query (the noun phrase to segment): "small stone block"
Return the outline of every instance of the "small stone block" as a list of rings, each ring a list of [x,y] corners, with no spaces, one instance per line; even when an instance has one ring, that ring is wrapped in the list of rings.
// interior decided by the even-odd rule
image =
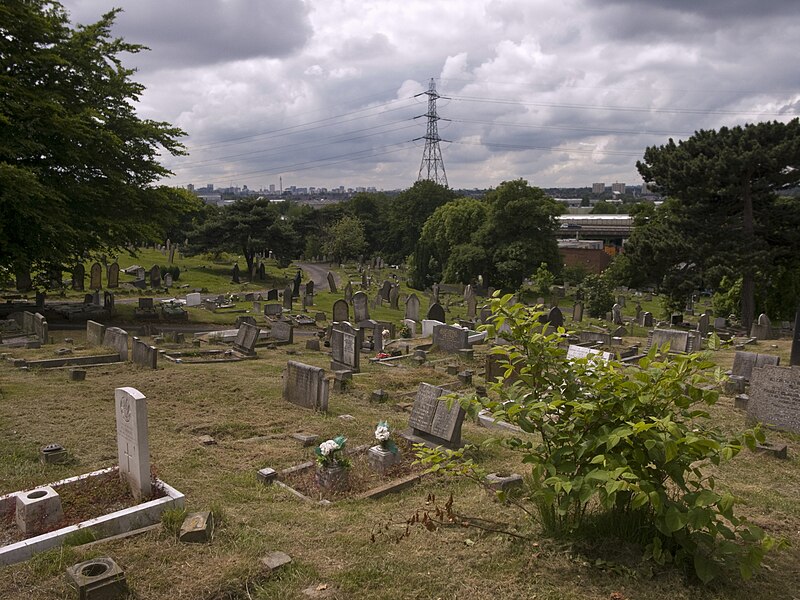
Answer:
[[[38,535],[58,525],[64,518],[60,497],[51,486],[43,486],[43,487],[29,491],[16,494],[16,523],[20,531],[26,535]]]
[[[788,457],[788,448],[786,444],[780,444],[776,445],[766,442],[763,444],[756,444],[756,452],[770,455],[776,458],[786,460]]]
[[[306,341],[306,349],[309,350],[316,351],[320,351],[320,343],[319,339],[311,339]]]
[[[449,375],[456,375],[458,372],[458,366],[456,365],[448,365],[446,368],[446,373]]]
[[[217,443],[215,439],[212,436],[208,435],[201,435],[198,439],[199,442],[203,445],[216,445]]]
[[[463,349],[459,349],[457,352],[460,357],[464,359],[472,360],[474,357],[474,351],[470,348],[465,348]]]
[[[470,371],[463,371],[458,373],[458,378],[461,383],[468,385],[472,385],[472,377],[473,373]]]
[[[266,571],[270,572],[288,564],[292,561],[291,557],[287,554],[279,551],[275,551],[269,553],[260,560],[261,564]]]
[[[82,562],[67,568],[66,572],[68,581],[78,590],[78,600],[112,600],[126,597],[128,592],[124,572],[111,558],[101,557]]]
[[[276,480],[277,476],[277,472],[275,469],[267,467],[269,468],[260,469],[257,473],[257,477],[259,481],[265,484],[270,484]]]
[[[734,405],[735,409],[746,410],[749,402],[749,395],[745,394],[738,394],[734,400]]]
[[[80,369],[71,369],[69,373],[70,373],[70,381],[84,381],[86,377],[86,370]]]
[[[419,349],[416,349],[414,353],[414,358],[421,357],[424,361],[427,357],[427,351]]]
[[[290,437],[300,442],[303,447],[307,447],[314,446],[318,440],[318,436],[314,434],[296,433],[292,433]]]
[[[211,541],[213,530],[213,517],[212,513],[208,511],[202,512],[190,513],[184,521],[179,534],[179,541],[186,543],[205,543]]]
[[[37,349],[41,348],[41,343],[37,341],[30,341],[26,343],[25,348],[28,349]]]
[[[724,384],[724,390],[725,394],[735,396],[735,395],[744,393],[745,389],[745,378],[742,376],[731,375],[728,380]]]
[[[370,397],[370,402],[382,403],[388,401],[389,395],[385,390],[379,389],[373,391]]]
[[[48,444],[41,449],[40,458],[40,462],[44,464],[57,464],[66,462],[68,455],[67,450],[58,444]]]
[[[512,474],[492,473],[487,475],[484,481],[490,490],[497,491],[506,491],[512,488],[521,486],[523,481],[521,474],[511,473]]]

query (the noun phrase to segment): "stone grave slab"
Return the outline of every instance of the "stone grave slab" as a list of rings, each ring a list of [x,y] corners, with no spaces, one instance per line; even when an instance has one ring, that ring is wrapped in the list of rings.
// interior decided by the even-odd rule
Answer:
[[[255,347],[260,334],[260,328],[244,321],[240,326],[235,340],[233,344],[233,350],[246,356],[256,356]]]
[[[335,371],[344,370],[349,370],[355,372],[360,372],[360,349],[361,343],[359,335],[342,331],[335,325],[331,332],[330,344],[332,357],[331,365],[331,369]]]
[[[132,340],[132,363],[152,369],[157,369],[158,352],[157,348],[146,343],[134,336]]]
[[[440,445],[451,448],[457,448],[461,446],[461,428],[465,414],[457,400],[449,409],[446,402],[438,399],[445,392],[443,388],[424,383],[420,383],[409,420],[411,431],[409,435],[411,439],[417,438],[430,446]]]
[[[776,365],[766,365],[762,367],[753,369],[750,386],[749,400],[747,404],[748,421],[762,423],[768,426],[800,434],[800,369],[795,367],[783,367]]]
[[[750,380],[754,368],[759,368],[768,365],[776,366],[780,364],[780,357],[775,355],[757,353],[742,351],[737,351],[735,354],[732,368],[731,375],[744,377],[745,380]]]
[[[323,412],[327,412],[329,393],[328,381],[325,376],[325,372],[322,368],[316,367],[293,361],[289,361],[283,376],[283,398],[287,401],[302,407]]]
[[[289,344],[293,343],[293,334],[294,326],[289,323],[281,321],[276,321],[271,324],[270,339],[278,342],[289,343]]]
[[[124,330],[118,327],[109,327],[105,329],[102,346],[113,348],[120,356],[120,360],[124,361],[128,361],[128,333]]]
[[[463,328],[446,325],[438,325],[433,328],[433,337],[432,341],[434,346],[446,352],[456,352],[460,350],[470,348],[469,339],[469,331]]]

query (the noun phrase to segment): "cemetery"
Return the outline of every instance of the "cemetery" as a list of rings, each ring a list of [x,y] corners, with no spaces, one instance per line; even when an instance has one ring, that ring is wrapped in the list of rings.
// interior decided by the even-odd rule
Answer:
[[[44,586],[55,597],[75,587],[75,577],[62,574],[86,561],[114,561],[107,571],[145,598],[161,596],[143,585],[147,579],[194,596],[218,597],[225,588],[291,594],[323,584],[348,597],[365,597],[372,583],[348,581],[327,565],[328,543],[319,544],[319,529],[344,536],[354,548],[346,570],[357,573],[359,563],[381,572],[390,567],[375,556],[388,550],[383,539],[411,518],[453,495],[453,509],[466,519],[482,519],[534,540],[547,560],[536,573],[577,570],[581,583],[559,583],[559,595],[601,598],[631,586],[627,579],[566,560],[552,541],[510,503],[498,500],[497,493],[525,494],[529,469],[516,452],[483,444],[493,438],[541,439],[514,416],[515,380],[526,376],[524,362],[509,370],[501,344],[514,338],[511,330],[492,326],[491,299],[441,286],[436,295],[383,284],[377,272],[368,286],[350,265],[339,272],[340,286],[328,278],[315,288],[313,306],[292,305],[270,315],[258,303],[293,277],[293,266],[252,292],[245,277],[212,290],[229,308],[206,310],[204,292],[182,304],[189,317],[184,329],[141,324],[118,298],[113,314],[94,316],[79,327],[55,316],[48,318],[47,344],[28,345],[38,335],[30,316],[15,330],[9,323],[0,346],[4,401],[0,411],[2,462],[0,561],[14,578],[0,571],[0,596],[22,586]],[[642,327],[633,298],[655,315],[658,306],[629,290],[627,305],[609,320],[575,317],[570,296],[555,298],[540,320],[543,334],[561,349],[560,361],[587,382],[605,369],[632,369],[657,346],[670,343],[669,364],[701,349],[737,386],[725,383],[720,401],[706,409],[730,436],[759,421],[767,436],[730,463],[703,467],[747,504],[746,516],[775,538],[796,537],[784,524],[797,522],[797,440],[800,409],[790,361],[792,338],[773,328],[768,340],[724,328],[722,344],[695,329],[662,323]],[[479,556],[493,556],[496,562],[477,586],[486,593],[533,585],[523,574],[532,556],[521,540],[469,526],[452,529],[438,522],[430,528],[409,524],[409,539],[391,543],[393,564],[409,571],[431,560],[469,580],[469,569],[487,570]],[[147,444],[132,444],[116,426],[114,394],[147,399]],[[795,547],[767,554],[772,569],[725,592],[742,599],[756,585],[781,589],[792,582],[771,574],[796,559]],[[473,462],[479,468],[466,479],[441,475],[447,468],[434,456],[443,451]],[[276,551],[292,557],[287,579],[276,578],[258,566]],[[26,519],[23,499],[59,498],[60,506]],[[654,580],[654,593],[681,588],[680,576],[666,567]],[[441,595],[448,578],[436,575],[425,584],[425,595]],[[625,570],[644,568],[625,553],[612,555]],[[587,547],[580,561],[610,560]],[[475,413],[457,398],[483,399]],[[166,573],[155,565],[163,561],[184,566]],[[528,310],[511,299],[506,310]],[[42,560],[56,576],[41,576]],[[447,556],[435,549],[440,542],[448,543]],[[465,538],[484,550],[477,556]],[[370,300],[377,290],[387,299]]]

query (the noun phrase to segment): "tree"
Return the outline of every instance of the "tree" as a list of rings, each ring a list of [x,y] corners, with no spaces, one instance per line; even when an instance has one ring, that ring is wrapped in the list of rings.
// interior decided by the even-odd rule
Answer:
[[[61,4],[46,0],[5,0],[0,6],[0,269],[25,269],[80,260],[92,253],[113,252],[140,241],[159,239],[182,211],[192,209],[184,199],[152,184],[170,173],[157,161],[160,152],[183,154],[178,138],[184,133],[166,123],[138,118],[133,107],[144,87],[130,79],[133,71],[122,66],[120,53],[137,53],[144,47],[112,37],[110,32],[117,10],[105,14],[97,23],[73,29]]]
[[[363,224],[357,217],[345,216],[328,228],[322,247],[323,252],[332,257],[336,262],[341,263],[348,259],[355,258],[364,252],[367,246]]]
[[[297,250],[297,237],[288,220],[280,214],[279,208],[265,199],[241,199],[232,204],[221,207],[218,212],[189,235],[189,251],[193,253],[204,252],[224,252],[241,253],[246,260],[248,273],[252,272],[256,253],[272,251],[280,264],[287,266]]]
[[[749,329],[754,317],[757,284],[764,285],[768,272],[777,264],[796,265],[800,242],[797,226],[800,221],[800,208],[796,201],[786,202],[780,211],[777,192],[800,184],[800,120],[794,119],[788,123],[768,122],[697,132],[687,140],[676,143],[671,139],[666,145],[646,148],[643,160],[637,162],[637,168],[646,182],[655,184],[656,191],[675,199],[673,222],[689,246],[690,258],[676,257],[672,263],[695,263],[699,272],[714,285],[725,275],[742,278],[740,305],[743,325]]]

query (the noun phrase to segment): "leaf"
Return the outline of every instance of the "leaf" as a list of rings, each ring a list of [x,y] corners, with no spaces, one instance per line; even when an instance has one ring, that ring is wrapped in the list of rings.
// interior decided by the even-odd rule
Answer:
[[[701,581],[706,584],[713,580],[719,573],[719,568],[713,560],[701,553],[696,553],[694,556],[694,565],[696,574]]]
[[[687,515],[674,506],[670,506],[665,514],[664,521],[667,529],[670,534],[681,529],[684,528],[687,522]]]

